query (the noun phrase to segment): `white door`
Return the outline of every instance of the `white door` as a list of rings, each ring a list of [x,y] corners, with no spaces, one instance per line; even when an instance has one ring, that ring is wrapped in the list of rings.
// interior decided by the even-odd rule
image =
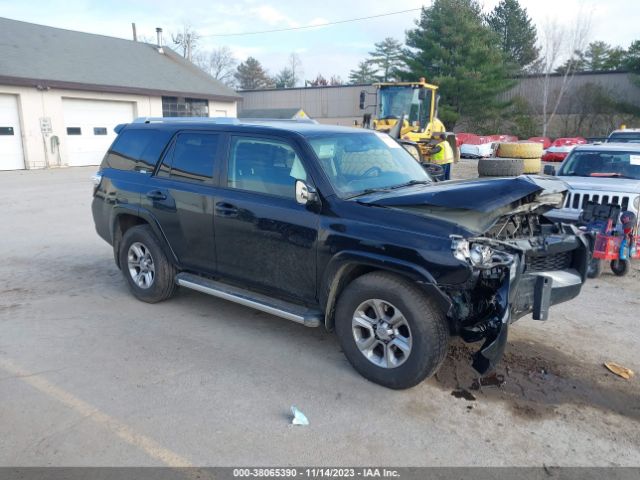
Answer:
[[[17,97],[13,95],[0,94],[0,170],[12,170],[25,168],[19,118]]]
[[[100,164],[106,152],[116,135],[113,129],[118,124],[131,122],[134,117],[134,103],[128,102],[76,99],[64,98],[62,102],[65,127],[66,153],[65,163],[72,166],[96,165]]]

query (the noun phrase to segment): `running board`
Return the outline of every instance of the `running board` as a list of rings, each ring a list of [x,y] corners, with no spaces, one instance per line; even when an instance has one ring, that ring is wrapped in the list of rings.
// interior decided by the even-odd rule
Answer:
[[[324,316],[319,310],[313,310],[306,307],[273,298],[196,275],[182,272],[178,274],[175,280],[178,285],[245,306],[311,327],[321,326]]]

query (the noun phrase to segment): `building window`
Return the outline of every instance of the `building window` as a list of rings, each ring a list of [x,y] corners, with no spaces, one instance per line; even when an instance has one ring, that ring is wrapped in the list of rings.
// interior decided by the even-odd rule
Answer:
[[[14,135],[14,131],[13,127],[0,127],[0,135],[5,136],[10,136]]]
[[[94,135],[107,135],[107,128],[105,127],[94,127],[93,131]]]
[[[69,127],[65,130],[67,131],[67,135],[81,135],[81,128],[79,127]]]
[[[162,99],[163,117],[189,117],[193,116],[198,117],[209,117],[209,111],[208,100],[204,99],[177,97],[164,97],[163,95]]]

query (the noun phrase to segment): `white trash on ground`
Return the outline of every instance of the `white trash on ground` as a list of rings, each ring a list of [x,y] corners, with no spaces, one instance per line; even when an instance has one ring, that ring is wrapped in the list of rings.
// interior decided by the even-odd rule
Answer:
[[[300,425],[305,426],[309,425],[309,422],[306,416],[299,410],[294,406],[291,406],[291,413],[293,416],[291,423],[293,425]]]

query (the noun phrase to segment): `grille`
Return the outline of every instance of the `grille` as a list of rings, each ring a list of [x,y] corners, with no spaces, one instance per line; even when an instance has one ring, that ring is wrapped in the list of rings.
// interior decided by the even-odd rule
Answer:
[[[568,268],[571,266],[572,256],[572,252],[570,251],[548,255],[535,256],[529,254],[526,258],[526,271],[529,272],[549,271],[556,270],[563,270]]]
[[[589,201],[597,203],[601,205],[607,204],[611,204],[620,206],[622,210],[627,210],[630,202],[630,197],[627,195],[621,195],[613,193],[608,193],[592,194],[586,193],[570,192],[567,196],[564,207],[576,210],[577,209],[583,209]]]

